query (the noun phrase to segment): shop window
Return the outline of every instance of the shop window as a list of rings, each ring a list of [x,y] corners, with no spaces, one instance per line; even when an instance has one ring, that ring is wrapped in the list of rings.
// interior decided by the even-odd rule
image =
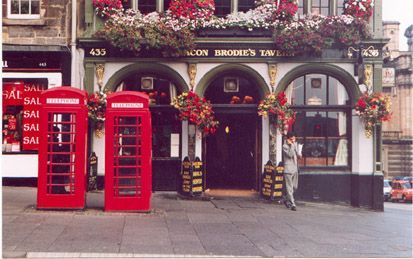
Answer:
[[[239,0],[238,3],[238,11],[242,12],[246,12],[251,9],[255,8],[255,0]]]
[[[5,79],[3,82],[3,110],[2,114],[3,122],[2,134],[3,138],[2,149],[2,153],[9,153],[32,152],[38,150],[39,132],[39,115],[40,103],[39,101],[41,92],[47,89],[48,81],[47,79],[23,79],[25,81],[9,79]]]
[[[291,129],[297,133],[299,143],[304,144],[303,151],[303,158],[299,160],[300,167],[330,167],[332,166],[349,167],[349,150],[350,136],[349,123],[351,112],[351,108],[349,104],[349,98],[345,87],[335,78],[328,75],[320,74],[308,74],[295,79],[287,88],[286,93],[287,97],[292,104],[293,109],[297,112],[296,120]]]
[[[256,86],[250,81],[248,79],[238,75],[239,74],[229,74],[218,77],[214,80],[208,87],[204,95],[206,99],[211,101],[211,103],[216,104],[231,104],[235,105],[242,104],[257,104],[260,99],[260,95],[258,90]]]
[[[306,0],[298,0],[297,3],[298,1],[297,5],[298,3],[298,8],[297,13],[299,16],[303,16],[304,14],[304,3],[302,3]]]
[[[174,83],[167,79],[153,74],[141,74],[137,73],[127,77],[120,83],[116,89],[116,91],[137,91],[147,93],[150,98],[150,105],[153,131],[152,134],[153,158],[172,158],[180,156],[180,142],[181,124],[177,116],[176,110],[170,104],[173,98],[178,94]]]
[[[16,19],[39,19],[40,17],[40,0],[8,0],[7,3],[7,18]]]

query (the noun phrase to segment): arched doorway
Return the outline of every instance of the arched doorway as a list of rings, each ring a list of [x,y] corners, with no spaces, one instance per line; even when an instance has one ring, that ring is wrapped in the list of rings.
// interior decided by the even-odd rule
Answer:
[[[176,190],[176,182],[181,163],[182,137],[182,125],[177,116],[177,110],[170,105],[172,99],[176,96],[187,90],[187,86],[181,76],[169,67],[159,64],[141,65],[143,64],[134,64],[117,71],[105,86],[113,91],[136,91],[146,93],[150,98],[150,106],[152,126],[152,188],[156,191],[172,191]]]
[[[257,105],[262,98],[263,94],[254,76],[250,76],[251,72],[246,72],[232,68],[214,75],[205,86],[204,97],[212,103],[214,108],[215,114],[220,124],[216,134],[209,136],[204,139],[203,148],[203,159],[206,164],[206,188],[211,189],[235,189],[258,190],[260,176],[261,152],[261,120],[257,114]]]

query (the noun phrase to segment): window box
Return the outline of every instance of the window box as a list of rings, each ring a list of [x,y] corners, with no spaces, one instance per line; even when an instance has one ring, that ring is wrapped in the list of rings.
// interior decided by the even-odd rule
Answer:
[[[208,28],[204,28],[206,29],[201,29],[197,32],[197,36],[200,37],[272,37],[272,30],[270,29],[259,28],[255,28],[251,31],[245,28],[232,28],[222,29]]]

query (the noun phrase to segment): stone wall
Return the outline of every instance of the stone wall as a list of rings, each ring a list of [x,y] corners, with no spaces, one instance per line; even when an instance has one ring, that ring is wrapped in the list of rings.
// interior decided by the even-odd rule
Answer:
[[[3,44],[30,45],[67,45],[70,41],[70,35],[71,23],[70,19],[71,15],[71,0],[41,0],[40,19],[11,19],[7,18],[7,0],[3,0],[2,6],[3,8],[3,32],[2,36],[3,40]]]

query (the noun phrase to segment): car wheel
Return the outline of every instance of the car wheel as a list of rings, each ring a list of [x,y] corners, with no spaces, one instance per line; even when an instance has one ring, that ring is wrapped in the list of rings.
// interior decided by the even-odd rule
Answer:
[[[392,203],[396,202],[396,200],[392,198],[392,196],[389,197],[391,198],[389,198]]]
[[[404,194],[402,197],[403,202],[406,203],[408,202],[407,198]]]

